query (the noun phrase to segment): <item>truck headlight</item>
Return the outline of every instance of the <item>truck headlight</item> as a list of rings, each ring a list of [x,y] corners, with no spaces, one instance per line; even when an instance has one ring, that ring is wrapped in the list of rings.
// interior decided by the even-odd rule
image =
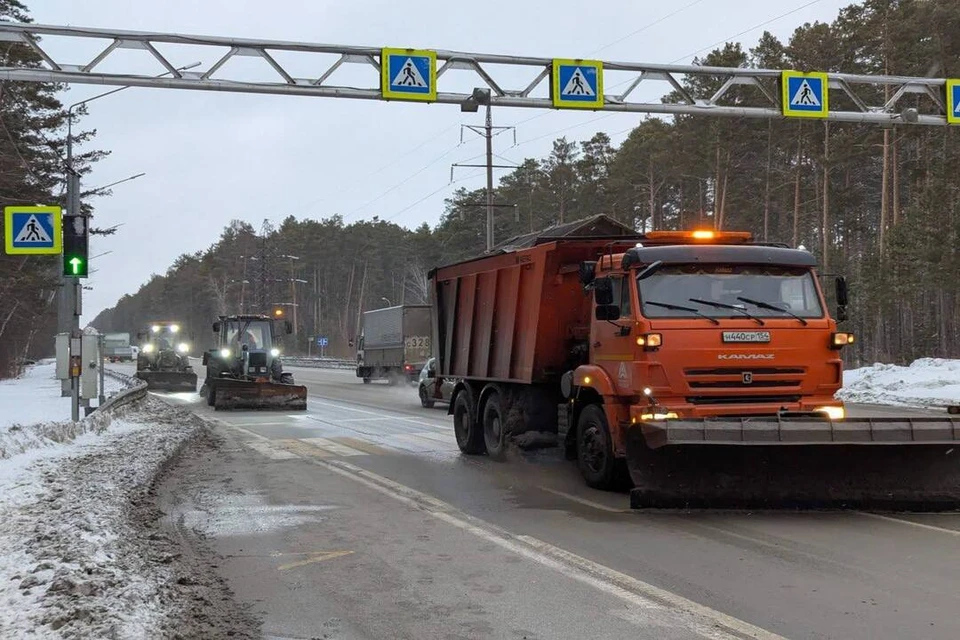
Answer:
[[[831,337],[831,348],[836,349],[840,349],[845,346],[852,345],[855,341],[854,333],[844,332],[834,332]]]
[[[656,333],[650,333],[641,335],[636,338],[636,344],[647,349],[655,349],[662,346],[662,334]]]
[[[229,358],[231,355],[231,350],[227,348],[222,348],[219,353],[222,358]]]
[[[831,420],[843,420],[845,417],[845,409],[841,406],[822,406],[824,407],[819,407],[814,410],[817,413],[823,413]]]
[[[179,325],[174,324],[169,326],[169,330],[173,333],[178,333],[180,329]]]
[[[148,354],[153,352],[154,350],[154,345],[149,343],[144,345],[143,345],[142,349],[141,349],[143,353],[147,353]]]
[[[190,348],[189,344],[185,343],[182,343],[178,344],[177,349],[180,353],[185,353],[189,352]]]
[[[151,331],[154,333],[158,333],[160,330],[160,326],[158,325],[154,325],[151,327]]]
[[[270,355],[273,357],[279,357],[280,355],[280,350],[277,348],[272,348],[270,351]]]

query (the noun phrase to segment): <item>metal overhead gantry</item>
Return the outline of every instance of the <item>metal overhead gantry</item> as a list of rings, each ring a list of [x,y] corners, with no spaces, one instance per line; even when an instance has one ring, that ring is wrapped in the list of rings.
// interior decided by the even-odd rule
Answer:
[[[954,109],[949,79],[828,73],[799,74],[778,70],[592,61],[470,53],[440,50],[391,49],[279,41],[0,22],[0,41],[20,43],[34,50],[43,60],[42,66],[0,67],[0,80],[73,83],[375,100],[414,100],[459,105],[467,110],[476,103],[473,94],[444,89],[452,70],[473,71],[478,85],[490,89],[490,106],[550,109],[574,108],[604,111],[763,118],[810,117],[853,123],[943,125],[957,121],[960,105]],[[52,55],[44,37],[72,40],[101,40],[104,46],[91,60],[66,62]],[[240,57],[262,58],[277,76],[271,81],[232,80],[225,63]],[[163,50],[175,44],[192,46],[191,56],[209,49],[208,59],[218,60],[205,71],[183,71]],[[100,69],[107,59],[116,67],[125,63],[118,51],[131,49],[148,52],[160,66],[154,71],[107,72]],[[369,88],[340,86],[330,81],[337,70],[347,63],[371,68]],[[654,81],[665,82],[676,98],[675,103],[645,102],[636,97],[638,87]],[[625,76],[618,93],[604,92],[603,74],[613,72]],[[719,87],[701,95],[690,89],[684,81],[700,77]],[[295,77],[292,67],[317,69],[315,76]],[[796,93],[787,94],[786,84],[799,76]],[[546,86],[550,97],[537,97]],[[157,71],[165,71],[168,77],[155,77]],[[520,76],[529,79],[513,85]],[[749,94],[750,105],[742,103]],[[288,62],[280,63],[278,53]]]

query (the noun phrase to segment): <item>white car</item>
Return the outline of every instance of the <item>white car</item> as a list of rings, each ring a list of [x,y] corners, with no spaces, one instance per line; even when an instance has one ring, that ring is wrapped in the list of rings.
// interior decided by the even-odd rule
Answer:
[[[436,376],[436,363],[435,358],[430,358],[421,370],[418,379],[418,393],[420,398],[421,404],[424,408],[431,408],[437,403],[449,403],[455,386],[455,380],[451,379],[438,379]]]

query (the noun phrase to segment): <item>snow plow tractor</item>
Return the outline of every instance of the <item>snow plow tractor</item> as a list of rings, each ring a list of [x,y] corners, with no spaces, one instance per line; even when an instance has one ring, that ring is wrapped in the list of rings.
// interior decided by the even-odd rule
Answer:
[[[198,377],[190,365],[189,358],[190,345],[181,334],[181,325],[175,322],[159,321],[150,324],[147,330],[136,334],[141,346],[137,358],[137,370],[135,376],[145,381],[149,390],[179,391],[196,391]]]
[[[283,372],[279,344],[275,331],[274,321],[269,316],[255,315],[221,316],[212,328],[219,336],[217,348],[204,353],[203,363],[206,367],[206,378],[200,392],[216,410],[251,409],[306,410],[306,387],[295,385],[292,374]],[[290,322],[284,322],[286,333],[292,333]]]

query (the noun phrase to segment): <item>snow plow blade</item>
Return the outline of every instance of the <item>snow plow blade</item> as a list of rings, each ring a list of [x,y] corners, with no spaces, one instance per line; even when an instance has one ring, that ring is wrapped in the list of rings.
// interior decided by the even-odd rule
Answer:
[[[757,417],[642,422],[628,428],[626,443],[627,464],[635,487],[631,493],[631,508],[870,509],[900,511],[938,511],[960,509],[960,418],[858,418],[835,421],[815,418]]]
[[[197,392],[197,374],[191,371],[139,371],[134,375],[138,378],[146,382],[148,390],[181,391]]]
[[[306,410],[307,391],[305,386],[270,382],[259,382],[232,380],[218,382],[215,387],[214,406],[215,410],[256,409],[295,410]]]

